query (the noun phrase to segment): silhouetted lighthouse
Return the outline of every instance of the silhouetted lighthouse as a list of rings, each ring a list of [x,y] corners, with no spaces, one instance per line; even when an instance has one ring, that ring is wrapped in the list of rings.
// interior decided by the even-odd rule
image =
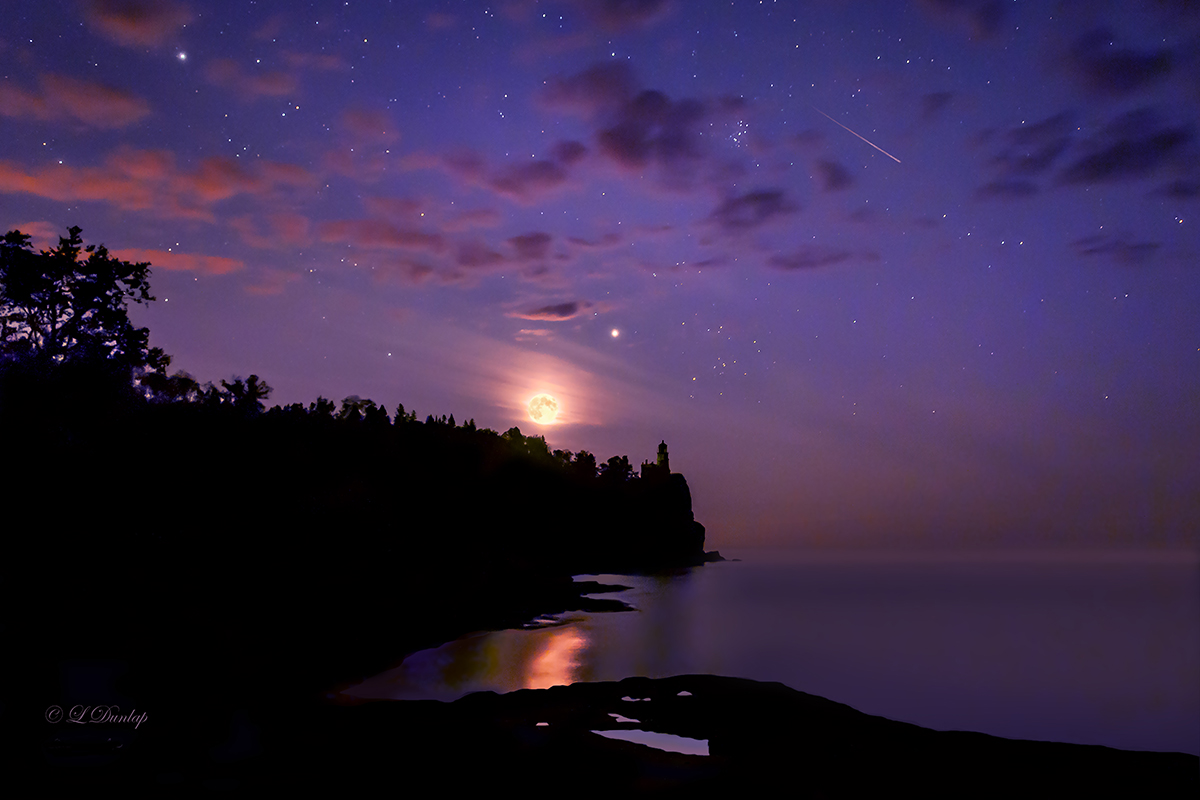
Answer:
[[[658,447],[656,463],[651,463],[643,460],[641,467],[641,477],[645,479],[658,480],[669,478],[670,473],[668,449],[664,439]]]

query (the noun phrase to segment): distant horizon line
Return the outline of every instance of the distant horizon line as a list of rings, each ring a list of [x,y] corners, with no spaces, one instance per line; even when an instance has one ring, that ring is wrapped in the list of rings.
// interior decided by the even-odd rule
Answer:
[[[719,547],[721,554],[728,560],[739,558],[757,561],[768,555],[772,561],[828,563],[844,562],[975,563],[1130,563],[1168,563],[1186,565],[1200,565],[1200,548],[1180,546],[1104,546],[988,547],[934,547],[928,546],[890,547],[807,545],[798,543],[789,545],[765,544],[751,544]]]

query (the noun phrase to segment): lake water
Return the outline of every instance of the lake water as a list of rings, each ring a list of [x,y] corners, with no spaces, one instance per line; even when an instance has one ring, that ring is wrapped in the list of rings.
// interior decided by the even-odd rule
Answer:
[[[975,730],[999,736],[1200,754],[1200,558],[1197,554],[1047,555],[976,558],[916,556],[821,556],[783,551],[745,551],[741,561],[710,564],[673,577],[579,576],[632,587],[614,595],[638,610],[620,613],[563,615],[536,629],[477,634],[409,657],[401,666],[346,690],[359,697],[452,699],[477,690],[507,691],[575,682],[706,673],[775,681],[855,707],[861,711],[941,730]]]

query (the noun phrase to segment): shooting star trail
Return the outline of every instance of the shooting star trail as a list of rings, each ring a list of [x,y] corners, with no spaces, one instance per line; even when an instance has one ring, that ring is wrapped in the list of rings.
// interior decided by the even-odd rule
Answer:
[[[842,124],[835,119],[814,106],[812,107],[824,116],[832,121],[855,136],[894,160],[898,163],[902,163],[899,159],[894,156]]]

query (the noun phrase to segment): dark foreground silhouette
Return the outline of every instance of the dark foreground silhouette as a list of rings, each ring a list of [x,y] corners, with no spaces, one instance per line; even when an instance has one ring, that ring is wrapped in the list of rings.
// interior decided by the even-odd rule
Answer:
[[[923,796],[1195,796],[1200,764],[1195,756],[1001,740],[979,734],[934,732],[877,718],[774,684],[703,676],[468,697],[454,704],[385,702],[339,706],[336,690],[397,665],[406,655],[477,630],[515,626],[544,614],[572,610],[615,610],[621,603],[583,597],[571,574],[683,568],[704,562],[703,528],[693,520],[687,482],[677,473],[634,479],[622,468],[582,475],[548,453],[540,439],[431,422],[382,425],[309,412],[243,413],[234,405],[155,404],[123,395],[82,367],[33,376],[9,372],[0,413],[11,458],[5,477],[4,668],[0,749],[22,794],[60,797],[114,787],[128,792],[362,795],[388,785],[399,792],[539,786],[584,796],[684,792],[694,796],[791,792],[820,797],[855,797],[913,792]],[[590,733],[614,725],[612,712],[640,720],[648,729],[709,740],[710,757],[675,755]],[[653,698],[625,709],[623,695]]]
[[[704,564],[704,527],[694,520],[688,483],[661,459],[636,477],[625,455],[598,465],[591,453],[550,452],[543,438],[491,431],[398,409],[394,417],[362,398],[264,409],[270,388],[256,378],[202,386],[184,373],[165,374],[170,361],[124,314],[124,301],[148,301],[148,265],[119,262],[101,248],[85,248],[75,227],[54,251],[33,254],[26,237],[13,231],[0,241],[0,426],[6,456],[0,482],[2,508],[0,734],[6,789],[14,796],[322,793],[339,796],[538,786],[583,796],[606,794],[777,792],[853,797],[913,790],[924,796],[1196,795],[1196,757],[1008,741],[974,734],[935,733],[877,718],[773,684],[700,676],[470,697],[453,704],[388,702],[339,706],[337,689],[397,665],[407,655],[474,631],[515,626],[547,613],[620,609],[621,603],[584,597],[571,574],[668,570]],[[654,730],[710,740],[709,758],[666,754],[591,734],[622,711],[622,694],[638,694],[636,717]]]
[[[150,726],[133,736],[116,728],[70,732],[43,749],[44,762],[31,772],[30,781],[51,795],[106,786],[177,793],[241,793],[259,795],[367,796],[384,788],[399,793],[435,791],[458,797],[511,789],[590,797],[631,796],[673,797],[786,796],[851,798],[893,796],[1000,798],[1120,797],[1193,798],[1200,789],[1200,759],[1186,754],[1124,751],[1103,747],[1003,739],[971,732],[939,732],[881,718],[778,684],[706,675],[689,675],[663,679],[631,678],[619,682],[589,683],[504,694],[476,693],[451,704],[434,701],[383,701],[354,706],[317,704],[265,722],[244,714],[232,721],[228,740],[207,750],[207,758],[180,762],[177,754],[162,752],[161,734]],[[710,755],[687,755],[605,737],[595,731],[647,730],[706,741]],[[190,712],[193,722],[207,710],[199,706]]]
[[[582,684],[505,694],[477,693],[450,704],[427,701],[381,704],[329,713],[325,744],[365,772],[375,763],[387,763],[433,777],[445,788],[476,790],[539,785],[569,794],[743,796],[887,797],[1193,797],[1200,788],[1200,760],[1191,755],[1122,751],[1104,747],[1010,740],[970,732],[939,732],[864,714],[846,706],[778,684],[707,675],[689,675],[663,679],[629,678],[619,682]],[[709,756],[686,755],[599,736],[594,730],[649,730],[709,742]],[[413,732],[411,739],[393,732]]]

